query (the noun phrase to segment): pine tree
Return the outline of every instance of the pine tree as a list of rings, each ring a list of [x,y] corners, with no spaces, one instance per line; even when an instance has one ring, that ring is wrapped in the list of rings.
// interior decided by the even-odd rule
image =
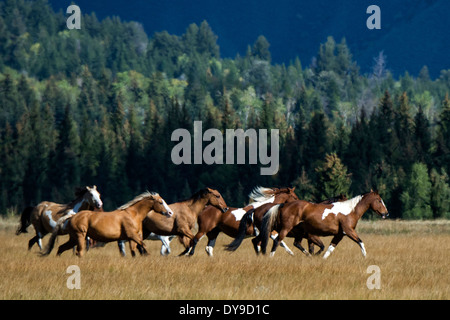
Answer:
[[[269,50],[270,45],[266,38],[264,36],[260,35],[255,42],[251,50],[252,57],[256,58],[257,59],[266,61],[270,62],[271,58],[271,54]]]
[[[433,212],[433,218],[450,218],[450,195],[449,176],[442,167],[439,173],[436,169],[432,169],[430,176],[431,184],[430,201],[430,205]]]
[[[431,141],[430,124],[428,119],[424,114],[422,106],[419,106],[419,109],[414,119],[414,137],[415,157],[417,161],[422,162],[428,165],[431,165],[431,156],[430,152],[431,146]]]
[[[80,141],[77,123],[73,118],[70,106],[68,104],[65,111],[64,118],[58,128],[58,141],[56,147],[55,154],[52,166],[53,170],[52,175],[52,185],[59,189],[58,193],[61,194],[64,199],[71,199],[73,196],[73,188],[80,186],[81,181],[80,178]]]
[[[398,140],[398,151],[394,154],[399,157],[391,160],[398,165],[402,165],[407,172],[415,159],[415,150],[413,144],[413,131],[414,123],[412,118],[410,114],[410,107],[407,94],[403,92],[399,99],[399,103],[398,112],[395,113],[394,119],[395,139]]]
[[[433,217],[433,212],[430,204],[431,188],[431,184],[426,165],[422,163],[416,163],[412,166],[412,170],[407,183],[405,190],[400,196],[403,206],[402,217],[408,219],[429,219]]]
[[[326,153],[330,152],[329,140],[327,136],[327,131],[328,127],[327,120],[325,116],[322,112],[315,112],[310,122],[307,130],[306,139],[306,145],[304,151],[304,157],[303,162],[300,166],[304,166],[309,176],[310,175],[314,175],[316,173],[312,170],[319,166],[320,162],[322,162],[325,157]]]
[[[317,172],[318,180],[319,181],[315,195],[315,200],[320,202],[320,199],[324,199],[334,197],[340,194],[348,195],[349,190],[351,183],[350,176],[347,171],[347,167],[343,165],[336,153],[326,154],[325,161],[322,166],[316,168],[315,171]]]
[[[439,116],[438,125],[435,143],[436,147],[433,155],[435,162],[435,167],[445,167],[448,173],[450,173],[450,139],[447,137],[450,137],[450,100],[448,94],[446,94],[445,98],[442,102],[442,108],[441,112]]]

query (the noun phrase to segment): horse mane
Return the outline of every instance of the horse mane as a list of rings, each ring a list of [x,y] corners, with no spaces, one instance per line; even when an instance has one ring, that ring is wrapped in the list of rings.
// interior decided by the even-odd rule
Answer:
[[[75,197],[77,198],[81,197],[87,192],[88,192],[87,186],[83,187],[76,187],[75,190]]]
[[[209,192],[207,188],[205,188],[198,191],[191,195],[192,196],[183,200],[177,201],[179,202],[183,202],[193,200],[191,201],[195,202],[204,197]]]
[[[152,198],[157,195],[159,193],[146,191],[146,192],[143,193],[135,197],[134,199],[119,207],[117,210],[124,210],[132,206],[138,202],[143,200],[147,198]]]
[[[266,188],[261,186],[258,186],[254,188],[249,195],[249,198],[252,200],[251,203],[256,202],[261,202],[266,200],[270,198],[274,195],[275,191],[274,190],[270,188]]]
[[[361,194],[363,195],[359,195],[347,200],[339,202],[340,204],[344,205],[348,205],[353,208],[361,201],[366,194]],[[336,203],[339,201],[331,203],[331,204]]]

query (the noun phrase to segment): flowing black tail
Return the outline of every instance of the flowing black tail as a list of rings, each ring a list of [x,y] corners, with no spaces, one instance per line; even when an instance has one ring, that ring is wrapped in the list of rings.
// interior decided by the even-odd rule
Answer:
[[[261,224],[261,235],[260,233],[261,241],[261,252],[265,255],[269,237],[272,231],[278,216],[279,210],[281,208],[284,206],[284,203],[280,204],[278,204],[271,207],[264,215]]]
[[[228,251],[235,251],[241,244],[243,240],[246,236],[248,227],[251,223],[253,223],[252,215],[255,209],[252,209],[245,213],[241,220],[239,225],[238,234],[234,241],[224,247]]]
[[[31,222],[31,215],[34,208],[35,207],[28,206],[30,207],[26,207],[23,211],[20,218],[20,223],[18,228],[16,232],[16,235],[18,235],[22,233],[27,233],[27,227],[30,226]]]

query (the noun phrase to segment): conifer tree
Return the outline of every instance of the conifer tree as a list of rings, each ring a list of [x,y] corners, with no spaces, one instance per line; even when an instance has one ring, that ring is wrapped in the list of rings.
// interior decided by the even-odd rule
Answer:
[[[450,218],[450,195],[449,176],[442,167],[440,172],[433,168],[430,174],[431,186],[430,197],[430,205],[433,212],[433,218]]]
[[[326,154],[325,161],[322,166],[316,168],[317,176],[319,181],[315,195],[316,202],[321,200],[319,199],[324,199],[334,197],[340,194],[348,195],[349,190],[351,183],[350,175],[347,171],[347,167],[343,165],[336,153]]]
[[[429,219],[433,217],[433,212],[430,204],[431,188],[431,184],[427,168],[424,163],[414,163],[411,173],[408,179],[408,182],[404,191],[400,197],[403,207],[403,218],[410,219]]]

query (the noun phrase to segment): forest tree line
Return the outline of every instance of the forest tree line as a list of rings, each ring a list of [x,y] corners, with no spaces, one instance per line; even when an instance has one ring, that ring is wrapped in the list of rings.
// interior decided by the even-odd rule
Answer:
[[[247,195],[254,186],[295,186],[300,199],[316,201],[343,193],[350,197],[378,188],[393,218],[450,218],[450,70],[443,70],[438,78],[432,80],[425,65],[415,77],[406,72],[395,78],[389,70],[388,58],[382,52],[375,57],[372,73],[361,74],[344,39],[337,43],[331,36],[318,49],[317,55],[306,66],[297,58],[285,65],[271,62],[270,45],[264,36],[258,37],[243,56],[222,59],[216,36],[206,21],[189,25],[182,36],[158,32],[149,37],[138,22],[123,22],[117,17],[98,20],[94,13],[83,15],[81,30],[67,30],[63,12],[55,13],[46,1],[0,1],[0,213],[14,212],[44,200],[67,203],[72,199],[75,186],[98,185],[107,210],[121,205],[145,190],[157,191],[169,202],[177,201],[206,186],[218,188],[230,206],[242,206],[248,201]],[[203,121],[203,129],[280,129],[280,170],[275,176],[260,176],[260,165],[173,165],[170,154],[175,143],[169,139],[176,128],[192,129],[194,120]]]

